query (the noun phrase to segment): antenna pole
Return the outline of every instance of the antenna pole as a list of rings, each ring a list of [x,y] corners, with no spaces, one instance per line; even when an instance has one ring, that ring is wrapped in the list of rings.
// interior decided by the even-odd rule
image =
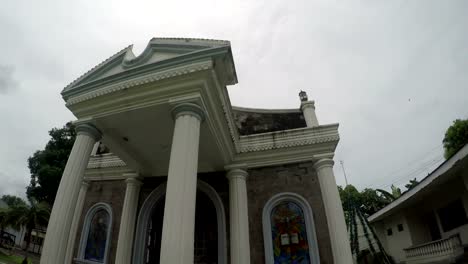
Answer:
[[[344,176],[346,185],[347,187],[348,183],[347,177],[344,166],[344,163],[341,159],[340,162]]]

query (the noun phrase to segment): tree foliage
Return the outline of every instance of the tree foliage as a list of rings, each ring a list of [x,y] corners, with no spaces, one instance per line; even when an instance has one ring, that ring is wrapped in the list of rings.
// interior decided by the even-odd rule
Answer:
[[[410,180],[408,184],[405,185],[405,188],[407,188],[407,190],[410,190],[414,188],[415,186],[419,184],[419,180],[418,182],[416,178],[415,178],[411,180]]]
[[[12,195],[3,195],[0,199],[4,201],[8,206],[9,207],[13,207],[22,205],[26,205],[26,203],[22,198]]]
[[[457,118],[450,127],[446,130],[445,136],[443,140],[444,148],[445,152],[444,153],[445,158],[447,159],[451,157],[466,144],[468,144],[468,119],[462,120]]]
[[[50,139],[43,150],[36,151],[28,160],[28,166],[30,170],[31,176],[30,184],[27,188],[27,196],[41,202],[46,202],[50,205],[53,204],[60,181],[64,169],[73,145],[76,137],[76,133],[73,124],[70,122],[61,128],[54,128],[49,131]]]
[[[374,189],[367,188],[360,192],[352,185],[347,185],[344,189],[340,186],[339,189],[340,197],[342,201],[344,210],[347,211],[347,208],[350,208],[356,205],[366,217],[370,216],[393,201],[392,199]]]

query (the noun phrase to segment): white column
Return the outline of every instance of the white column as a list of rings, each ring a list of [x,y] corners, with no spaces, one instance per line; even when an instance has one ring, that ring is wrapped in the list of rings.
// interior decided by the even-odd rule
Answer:
[[[328,227],[330,235],[331,245],[334,258],[334,263],[352,263],[352,256],[342,205],[333,171],[333,160],[325,158],[319,160],[314,164],[314,168],[316,169],[321,190],[325,210],[327,218]]]
[[[200,127],[204,117],[203,111],[198,105],[186,103],[176,106],[173,110],[175,124],[170,157],[164,214],[161,247],[160,264],[192,264],[194,260],[194,244],[195,212],[197,181],[197,175]]]
[[[68,240],[66,253],[65,258],[65,262],[63,263],[70,264],[71,264],[73,259],[74,248],[77,234],[79,221],[81,217],[85,199],[89,184],[87,181],[83,181],[81,187],[78,197],[71,226]]]
[[[126,191],[123,206],[120,226],[116,254],[116,264],[131,264],[132,247],[134,239],[134,235],[136,216],[140,187],[142,183],[134,177],[126,178]]]
[[[232,169],[227,173],[227,177],[229,180],[229,190],[230,212],[230,248],[231,264],[249,264],[250,262],[249,227],[248,218],[248,203],[246,181],[248,174],[245,170],[239,169]]]
[[[304,101],[302,102],[301,103],[301,109],[303,112],[304,118],[306,122],[307,127],[314,127],[319,125],[316,115],[315,110],[315,106],[314,101]]]
[[[70,230],[80,188],[84,173],[88,163],[91,152],[96,141],[100,138],[101,134],[94,126],[87,124],[81,124],[76,127],[77,135],[71,152],[62,176],[50,217],[41,258],[41,264],[64,264],[65,257]]]

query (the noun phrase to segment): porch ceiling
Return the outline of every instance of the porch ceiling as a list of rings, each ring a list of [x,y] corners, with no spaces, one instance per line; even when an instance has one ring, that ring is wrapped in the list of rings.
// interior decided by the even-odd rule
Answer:
[[[151,176],[167,175],[174,127],[174,121],[171,115],[172,106],[169,104],[162,104],[123,112],[101,117],[95,119],[96,126],[103,132],[103,141],[111,150],[125,161],[129,166],[145,175]],[[201,172],[223,170],[224,166],[223,154],[216,144],[213,143],[213,135],[205,121],[201,126],[200,137],[199,160],[199,166],[198,170]]]

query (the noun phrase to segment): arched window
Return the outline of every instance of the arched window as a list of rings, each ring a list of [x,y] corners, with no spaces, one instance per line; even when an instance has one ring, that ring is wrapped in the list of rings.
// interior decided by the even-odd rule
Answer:
[[[271,264],[293,263],[302,264],[318,264],[320,261],[317,242],[315,232],[315,227],[311,208],[305,199],[298,195],[293,193],[281,193],[272,197],[266,204],[263,211],[263,226],[265,254],[266,263]]]
[[[107,257],[109,249],[112,224],[112,209],[108,204],[102,203],[98,203],[91,207],[86,215],[81,236],[78,258],[78,262],[82,261],[85,263],[108,263]]]

